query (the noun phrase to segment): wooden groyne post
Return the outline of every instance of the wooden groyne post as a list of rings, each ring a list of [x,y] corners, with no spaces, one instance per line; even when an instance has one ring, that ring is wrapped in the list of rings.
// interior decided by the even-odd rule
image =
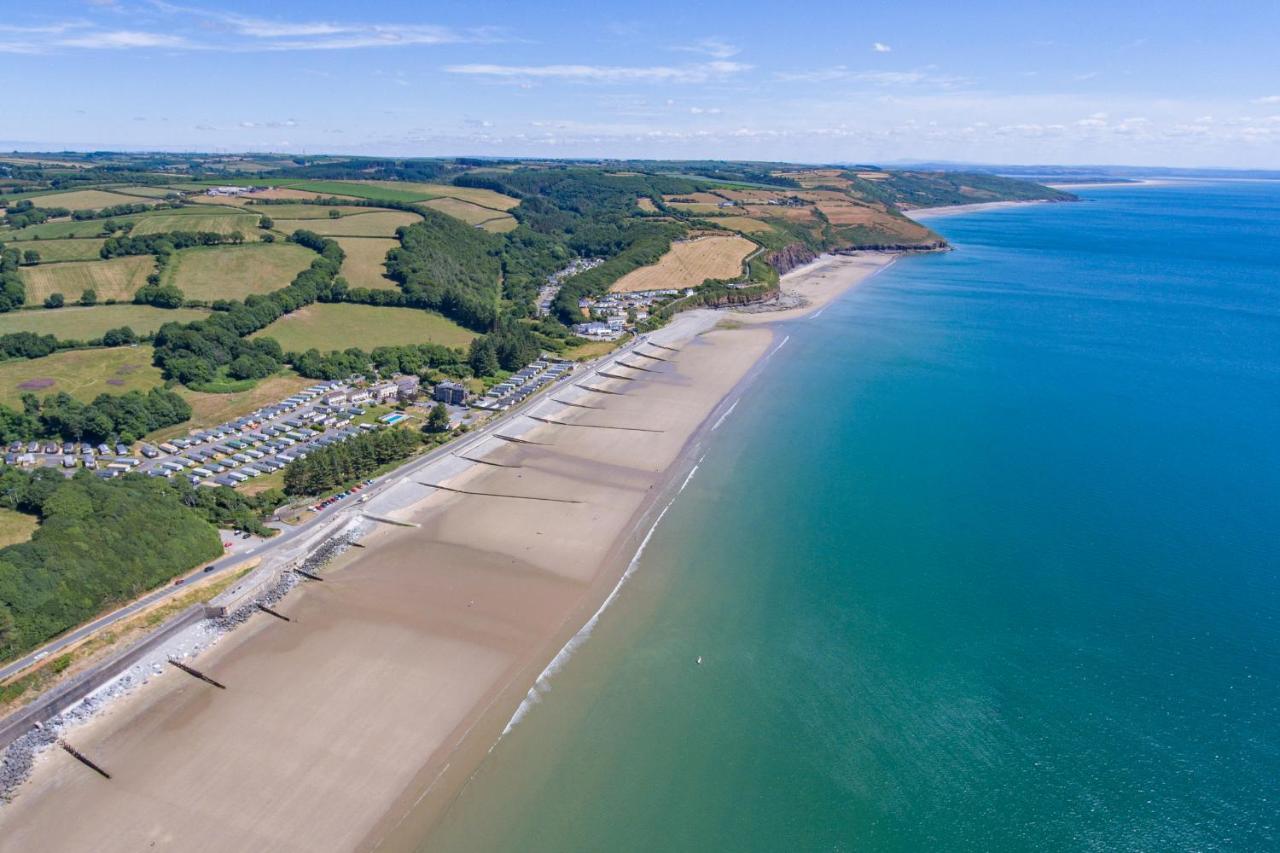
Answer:
[[[100,775],[108,780],[112,778],[110,774],[105,770],[76,749],[63,739],[59,738],[58,745],[74,758]]]
[[[290,618],[278,612],[267,606],[260,603],[255,603],[255,607],[259,610],[283,621],[291,622]]]
[[[226,689],[226,686],[197,670],[171,658],[170,657],[169,663],[179,669],[194,677],[220,689]]]
[[[291,570],[307,579],[319,582],[323,582],[324,578],[299,568],[295,568]]]

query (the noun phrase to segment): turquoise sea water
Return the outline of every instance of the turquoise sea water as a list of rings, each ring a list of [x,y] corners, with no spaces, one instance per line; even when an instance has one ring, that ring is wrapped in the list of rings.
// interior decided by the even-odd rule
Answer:
[[[1083,190],[1086,202],[974,213],[931,221],[958,251],[905,260],[808,320],[791,323],[790,338],[717,433],[691,484],[667,515],[622,594],[535,707],[500,744],[424,846],[425,850],[626,851],[1280,850],[1280,184],[1213,184]]]

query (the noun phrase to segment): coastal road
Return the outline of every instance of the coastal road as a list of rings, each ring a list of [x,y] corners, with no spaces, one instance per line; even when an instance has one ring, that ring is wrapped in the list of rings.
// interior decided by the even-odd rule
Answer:
[[[575,369],[540,391],[523,404],[497,416],[481,427],[462,438],[456,439],[377,478],[360,493],[364,496],[372,497],[436,462],[473,447],[499,429],[547,400],[551,394],[581,379],[584,371]],[[316,513],[304,522],[285,529],[269,540],[253,539],[241,549],[233,548],[228,554],[198,571],[185,575],[183,580],[209,577],[241,565],[256,557],[266,560],[283,550],[298,537],[311,534],[319,523],[333,520],[341,513],[349,513],[360,505],[347,500],[338,502]],[[167,598],[185,591],[185,586],[170,583],[117,610],[79,627],[21,658],[0,668],[0,682],[58,653],[97,632],[132,616]],[[649,335],[642,335],[609,354],[583,366],[593,371],[605,369],[648,339]]]

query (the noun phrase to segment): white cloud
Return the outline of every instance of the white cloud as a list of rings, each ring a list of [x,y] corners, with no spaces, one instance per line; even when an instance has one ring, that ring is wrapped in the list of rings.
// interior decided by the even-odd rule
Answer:
[[[748,70],[753,66],[729,61],[715,61],[701,64],[682,66],[637,66],[563,65],[535,65],[519,66],[492,64],[470,64],[446,66],[444,70],[453,74],[516,80],[547,79],[594,82],[657,82],[696,83],[731,76]]]
[[[144,48],[184,48],[190,46],[186,39],[179,36],[139,31],[122,30],[89,32],[78,36],[56,40],[53,44],[57,47],[89,49],[110,49],[114,50]]]
[[[1280,104],[1280,95],[1272,95],[1254,99],[1253,103],[1265,105],[1275,105]]]
[[[888,53],[892,51],[891,46],[880,42],[874,42],[872,46],[872,50],[877,53]]]
[[[972,82],[967,78],[937,73],[933,70],[891,71],[866,70],[856,71],[841,65],[829,68],[797,72],[780,72],[776,75],[779,80],[791,82],[821,82],[844,81],[869,84],[882,87],[897,87],[928,86],[946,89],[956,88]]]
[[[674,46],[672,50],[702,54],[717,59],[727,59],[741,52],[740,48],[722,39],[714,37],[706,37],[689,44]]]
[[[704,108],[704,107],[693,106],[689,108],[690,114],[697,115],[718,115],[722,113],[721,109],[717,107]]]

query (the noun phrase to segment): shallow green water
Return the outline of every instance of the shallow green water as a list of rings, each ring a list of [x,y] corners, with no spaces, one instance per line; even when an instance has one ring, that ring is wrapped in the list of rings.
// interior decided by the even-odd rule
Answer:
[[[422,849],[447,851],[730,850],[1277,850],[1280,754],[1280,185],[1242,183],[1087,190],[1087,202],[970,214],[933,221],[958,251],[903,261],[811,319],[790,324],[790,339],[717,432],[695,476],[663,521],[624,589],[542,698],[501,743]]]

